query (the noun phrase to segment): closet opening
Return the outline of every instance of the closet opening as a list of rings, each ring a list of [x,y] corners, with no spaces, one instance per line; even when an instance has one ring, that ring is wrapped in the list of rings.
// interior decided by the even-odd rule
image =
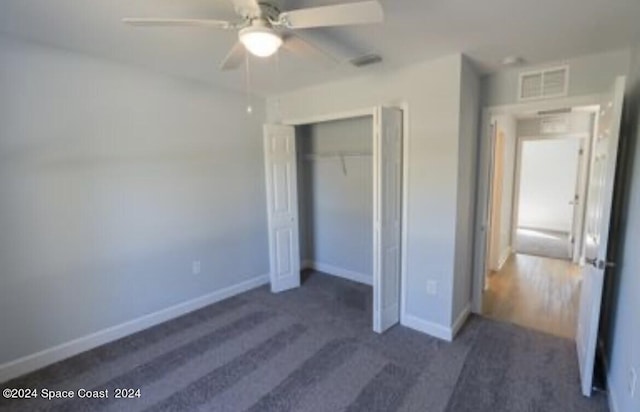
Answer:
[[[326,283],[332,287],[332,292],[328,297],[342,307],[361,312],[362,316],[371,319],[373,301],[373,151],[373,116],[351,118],[296,126],[297,169],[301,281],[304,288],[307,283],[312,287]],[[316,278],[329,275],[345,279],[349,282],[330,281]]]
[[[401,306],[402,218],[402,145],[403,115],[401,109],[378,107],[357,115],[323,119],[319,121],[292,122],[288,125],[265,125],[265,164],[268,211],[271,291],[276,293],[300,287],[328,287],[328,297],[350,308],[362,310],[362,316],[371,319],[373,330],[380,333],[399,322]]]

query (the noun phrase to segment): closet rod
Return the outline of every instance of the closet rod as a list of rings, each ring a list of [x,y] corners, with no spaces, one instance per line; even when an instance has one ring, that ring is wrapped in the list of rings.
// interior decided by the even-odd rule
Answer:
[[[330,153],[325,153],[305,154],[305,158],[310,160],[319,159],[324,159],[339,158],[337,159],[348,157],[371,157],[373,153],[369,152],[332,152]]]

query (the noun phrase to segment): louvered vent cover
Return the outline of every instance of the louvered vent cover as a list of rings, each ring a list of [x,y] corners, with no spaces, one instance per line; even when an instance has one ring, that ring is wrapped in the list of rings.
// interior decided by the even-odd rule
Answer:
[[[568,66],[563,66],[522,73],[520,75],[518,98],[521,101],[566,96],[568,91],[569,70]]]

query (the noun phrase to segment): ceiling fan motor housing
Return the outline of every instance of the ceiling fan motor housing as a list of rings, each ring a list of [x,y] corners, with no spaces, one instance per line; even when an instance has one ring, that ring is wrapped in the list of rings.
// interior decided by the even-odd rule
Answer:
[[[261,1],[257,3],[258,7],[236,6],[236,13],[245,19],[251,21],[255,20],[262,19],[266,20],[270,22],[277,22],[279,18],[280,13],[280,9],[277,4],[273,1]]]

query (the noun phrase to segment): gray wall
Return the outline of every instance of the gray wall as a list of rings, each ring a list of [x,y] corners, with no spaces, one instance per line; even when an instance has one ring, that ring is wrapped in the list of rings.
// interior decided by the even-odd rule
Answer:
[[[335,158],[309,161],[306,155],[316,153],[357,152],[372,153],[373,120],[371,116],[357,118],[313,124],[297,128],[297,143],[299,150],[299,178],[301,182],[299,196],[301,207],[300,221],[301,229],[301,259],[351,271],[371,277],[373,260],[373,172],[372,157],[345,157],[346,176],[341,161]]]
[[[569,96],[574,96],[596,94],[608,89],[617,75],[626,75],[629,67],[629,55],[628,50],[621,50],[578,57],[558,62],[551,62],[539,67],[544,67],[565,64],[570,64]],[[493,106],[517,103],[517,94],[519,73],[536,67],[518,67],[502,70],[484,77],[482,81],[482,102],[484,106]]]
[[[479,77],[468,60],[463,57],[461,72],[460,103],[460,120],[458,158],[458,178],[456,236],[456,254],[454,270],[455,275],[453,293],[452,321],[455,322],[466,310],[470,309],[472,282],[473,249],[474,243],[474,223],[476,184],[477,156],[479,134],[480,110],[480,90]]]
[[[403,322],[421,330],[431,330],[450,327],[452,320],[456,228],[459,156],[460,98],[462,55],[454,55],[421,63],[390,73],[364,75],[349,79],[306,88],[270,98],[266,101],[269,121],[306,119],[315,116],[371,108],[377,105],[407,104],[408,126],[407,132],[408,160],[406,167],[408,185],[407,204],[406,273],[406,283],[402,286],[406,293],[406,315]],[[437,295],[426,295],[426,287],[429,280],[438,282]]]
[[[0,222],[0,334],[0,364],[69,341],[267,273],[268,269],[266,222],[261,133],[263,114],[259,109],[251,118],[246,115],[244,95],[213,93],[209,87],[61,50],[46,48],[0,37]],[[194,276],[190,269],[193,260],[201,260],[202,273]]]
[[[630,163],[624,168],[625,172],[620,180],[622,207],[619,216],[622,229],[619,251],[616,257],[618,267],[608,278],[613,281],[612,287],[607,288],[612,295],[607,294],[605,302],[611,302],[611,312],[605,316],[604,333],[609,336],[606,343],[609,368],[607,372],[610,395],[617,410],[611,412],[628,412],[640,410],[640,325],[639,321],[640,311],[640,255],[637,250],[640,242],[640,43],[634,52],[628,86],[626,118],[623,125],[623,135],[627,140],[622,149],[627,151]],[[635,398],[631,398],[628,389],[631,366],[639,374],[636,386]]]

